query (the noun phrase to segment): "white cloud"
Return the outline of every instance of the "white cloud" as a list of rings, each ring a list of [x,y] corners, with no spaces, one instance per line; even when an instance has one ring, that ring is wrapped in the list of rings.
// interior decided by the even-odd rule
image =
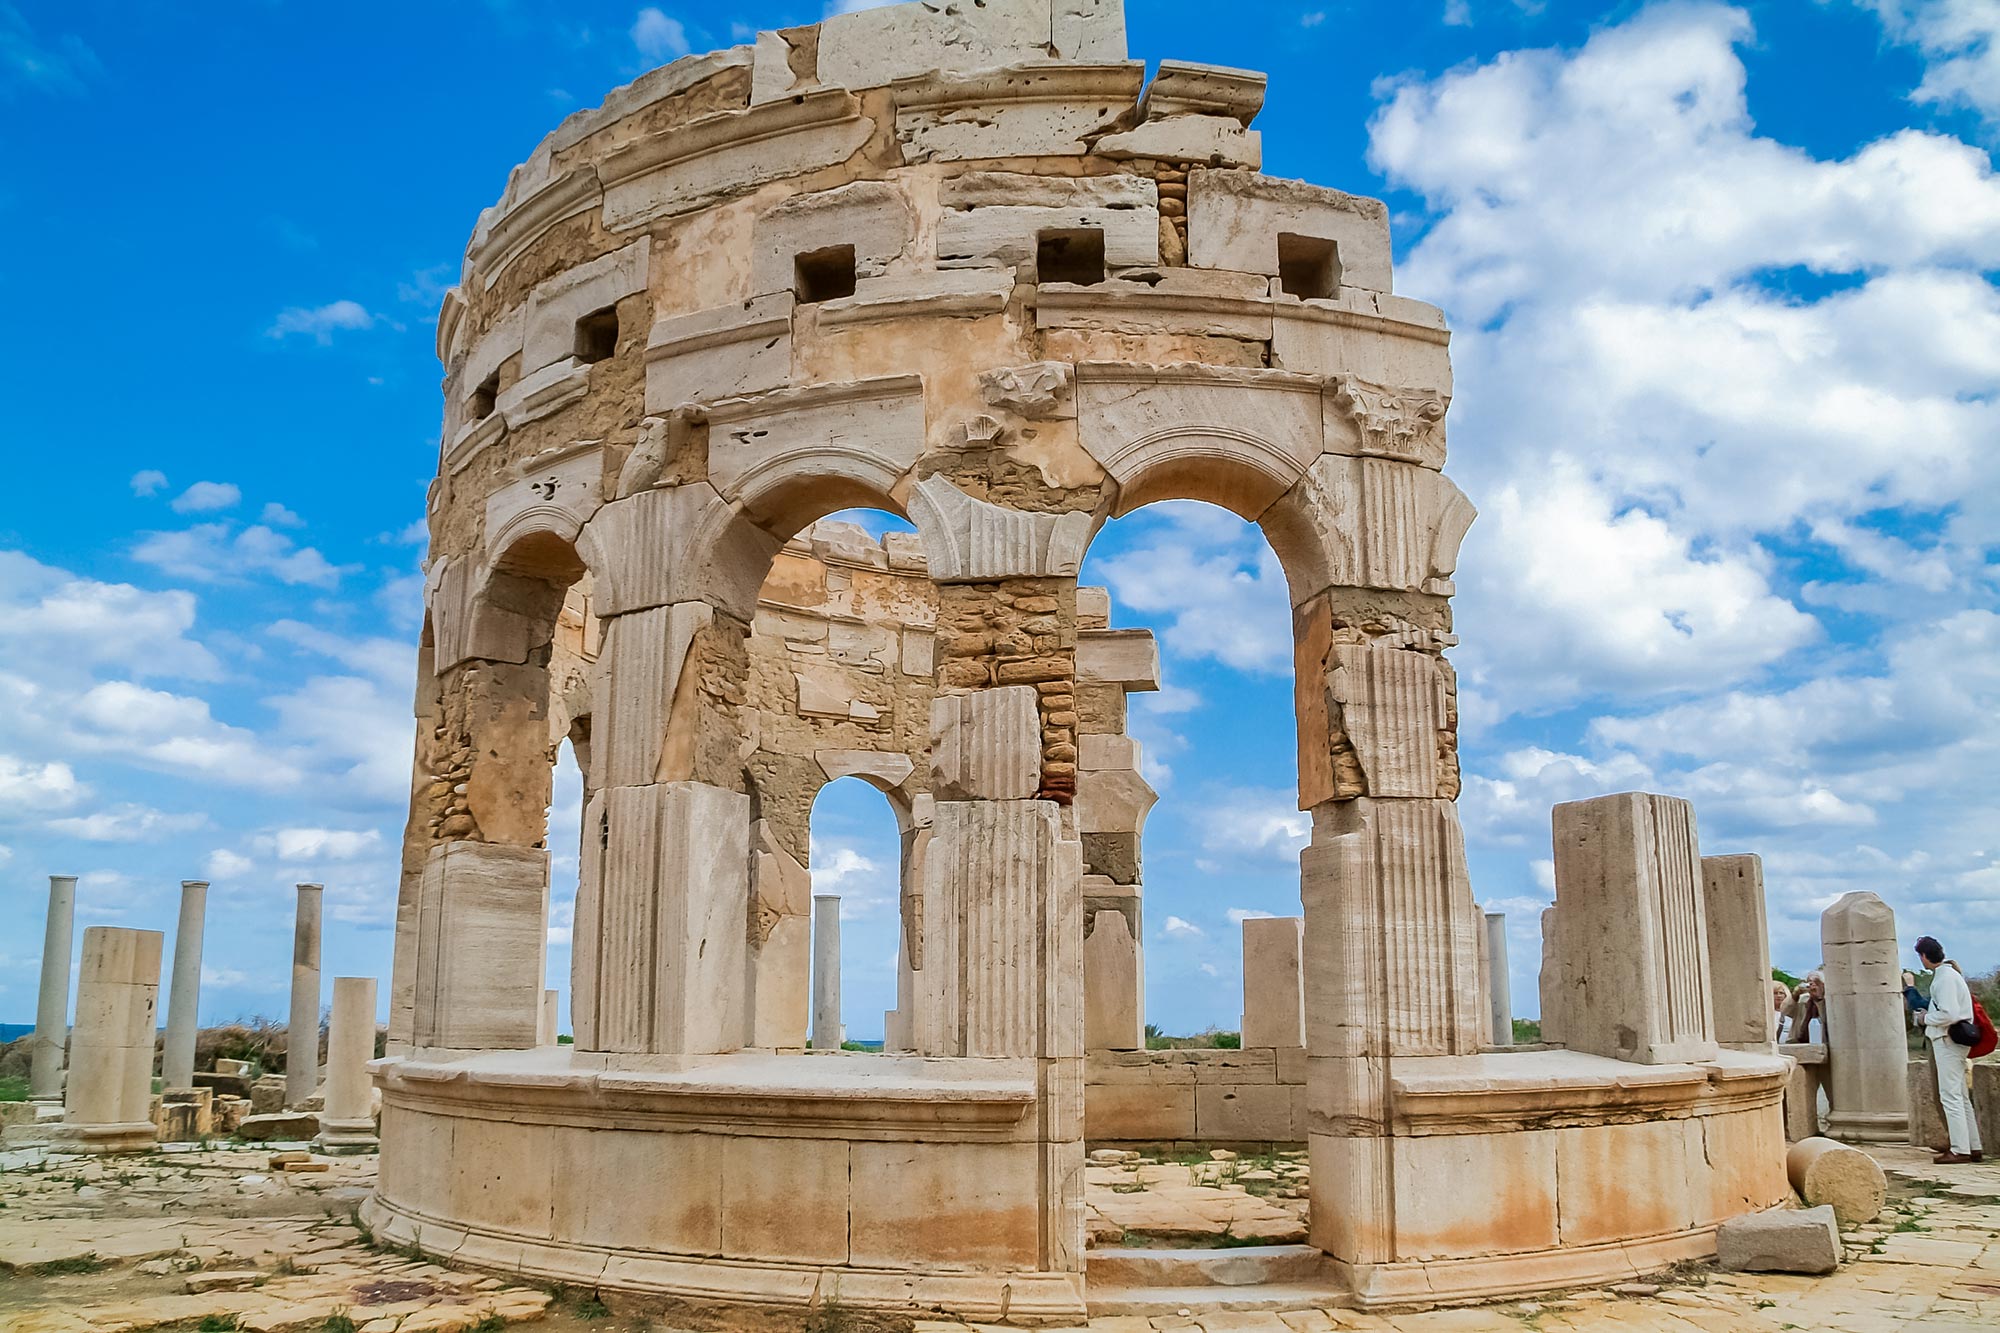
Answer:
[[[1187,938],[1200,938],[1205,933],[1196,925],[1176,915],[1168,915],[1163,926],[1164,933],[1170,937]]]
[[[210,852],[204,862],[204,873],[212,882],[240,878],[250,873],[255,867],[255,863],[249,858],[225,849],[217,849]]]
[[[289,307],[280,312],[266,333],[269,338],[282,339],[295,334],[310,336],[321,345],[329,345],[336,332],[365,330],[374,326],[378,319],[359,303],[349,299],[340,299],[318,307]]]
[[[331,589],[355,566],[335,566],[314,547],[298,547],[291,538],[259,523],[234,533],[228,523],[210,523],[179,531],[147,533],[133,550],[134,557],[173,576],[205,582],[236,582],[260,575],[270,576],[282,583]]]
[[[210,512],[234,507],[241,499],[241,491],[235,484],[207,481],[197,481],[171,502],[171,508],[178,513]]]
[[[1202,801],[1201,846],[1211,851],[1247,854],[1295,864],[1297,855],[1311,840],[1311,816],[1297,809],[1296,792],[1243,786],[1206,792]]]
[[[1878,14],[1890,38],[1919,48],[1927,63],[1924,78],[1912,95],[1916,101],[1975,110],[1992,127],[2000,124],[2000,5],[1991,0],[1861,0]]]
[[[279,828],[259,840],[281,860],[292,863],[337,860],[350,860],[376,852],[382,845],[381,833],[376,829],[346,830],[306,827]]]
[[[1165,650],[1186,659],[1212,659],[1241,671],[1272,676],[1288,671],[1292,659],[1290,601],[1282,570],[1258,529],[1225,511],[1197,502],[1167,501],[1148,506],[1135,518],[1141,534],[1130,548],[1104,559],[1098,567],[1112,591],[1114,623],[1130,623],[1134,618],[1155,624]]]
[[[1227,911],[1226,917],[1232,924],[1240,926],[1244,921],[1252,919],[1269,919],[1275,917],[1274,913],[1258,909],[1231,908]]]
[[[78,781],[71,767],[67,763],[25,761],[10,755],[0,754],[0,818],[69,808],[89,794],[89,788]]]
[[[136,763],[169,772],[203,776],[234,785],[283,787],[295,783],[300,775],[290,763],[264,749],[254,732],[217,721],[203,699],[144,687],[129,681],[106,681],[91,687],[69,703],[67,720],[70,743],[87,750],[120,756]]]
[[[299,527],[304,525],[304,519],[279,502],[268,502],[262,509],[259,520],[263,524],[272,527]]]
[[[136,804],[122,804],[87,815],[59,818],[47,820],[44,827],[62,836],[88,841],[121,843],[147,841],[168,834],[184,832],[203,827],[208,823],[207,816],[198,812],[171,814]]]
[[[197,600],[182,590],[144,591],[128,584],[110,584],[79,577],[35,561],[21,553],[0,551],[0,642],[6,649],[0,660],[26,671],[33,664],[118,665],[139,674],[210,678],[220,673],[220,664],[205,646],[187,637],[196,622]]]
[[[251,978],[245,973],[236,969],[213,966],[204,961],[201,971],[201,982],[203,986],[221,989],[235,989],[245,987]]]
[[[655,7],[648,7],[640,10],[630,30],[631,39],[642,56],[652,61],[667,61],[689,54],[691,48],[683,24]]]
[[[158,470],[148,469],[134,474],[130,480],[130,486],[134,496],[147,497],[155,494],[167,485],[167,475]]]

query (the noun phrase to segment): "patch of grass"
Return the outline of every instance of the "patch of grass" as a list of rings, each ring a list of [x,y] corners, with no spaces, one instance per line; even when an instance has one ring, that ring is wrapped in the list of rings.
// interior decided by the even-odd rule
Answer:
[[[828,1301],[811,1310],[803,1327],[802,1333],[848,1333],[856,1326],[852,1314],[837,1302]]]
[[[587,1293],[575,1293],[570,1296],[569,1313],[581,1320],[593,1321],[610,1317],[611,1312],[601,1299],[598,1293],[594,1291]]]
[[[1278,1243],[1270,1238],[1255,1236],[1236,1236],[1226,1230],[1222,1234],[1214,1238],[1208,1247],[1221,1249],[1255,1247],[1272,1245]]]
[[[357,1333],[358,1326],[353,1318],[344,1310],[337,1310],[327,1318],[322,1327],[322,1333]]]
[[[499,1333],[506,1328],[507,1324],[506,1320],[496,1312],[487,1312],[471,1328],[470,1333]]]
[[[109,1265],[93,1252],[45,1262],[33,1265],[31,1271],[39,1275],[60,1275],[97,1273]]]
[[[235,1333],[239,1326],[236,1316],[224,1314],[210,1314],[203,1317],[197,1327],[197,1333]]]
[[[1929,1229],[1914,1217],[1906,1217],[1898,1220],[1890,1230],[1891,1234],[1927,1231]]]
[[[30,1082],[26,1077],[10,1076],[0,1078],[0,1102],[18,1103],[29,1100]]]

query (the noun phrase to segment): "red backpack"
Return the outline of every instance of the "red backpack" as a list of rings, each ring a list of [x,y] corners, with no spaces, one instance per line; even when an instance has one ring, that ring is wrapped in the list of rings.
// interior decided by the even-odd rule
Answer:
[[[1967,1051],[1968,1059],[1976,1059],[1992,1053],[2000,1044],[2000,1033],[1978,1000],[1974,998],[1972,1023],[1977,1027],[1978,1039]]]

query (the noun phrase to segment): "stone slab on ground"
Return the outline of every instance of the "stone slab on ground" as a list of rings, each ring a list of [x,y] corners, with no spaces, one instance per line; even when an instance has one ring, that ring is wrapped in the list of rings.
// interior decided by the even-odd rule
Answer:
[[[243,1140],[255,1142],[277,1140],[309,1140],[319,1132],[319,1119],[316,1114],[305,1112],[279,1112],[246,1116],[238,1124],[236,1134]]]
[[[1718,1228],[1718,1262],[1726,1271],[1820,1274],[1831,1273],[1841,1264],[1842,1248],[1834,1210],[1829,1204],[1800,1210],[1782,1209],[1728,1219]]]

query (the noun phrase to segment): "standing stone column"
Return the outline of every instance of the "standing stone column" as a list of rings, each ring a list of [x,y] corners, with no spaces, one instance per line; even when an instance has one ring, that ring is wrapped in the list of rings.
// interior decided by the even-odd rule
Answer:
[[[1303,971],[1303,918],[1253,918],[1242,921],[1243,1012],[1241,1018],[1241,1043],[1244,1048],[1262,1047],[1296,1048],[1305,1046]]]
[[[192,1088],[200,990],[207,881],[183,881],[162,1060],[162,1086],[167,1091]]]
[[[157,1131],[149,1119],[162,933],[94,926],[84,933],[71,1069],[65,1092],[64,1138],[73,1139],[83,1152],[102,1153],[144,1150],[156,1143]]]
[[[297,886],[293,964],[287,1039],[286,1104],[295,1108],[311,1097],[318,1088],[318,1050],[321,984],[320,979],[320,949],[323,885],[301,884]]]
[[[76,876],[51,876],[39,989],[36,1026],[32,1046],[30,1086],[33,1101],[61,1101],[63,1096],[64,1057],[69,1035],[68,1014]]]
[[[1851,1142],[1903,1142],[1907,1135],[1909,1118],[1906,1023],[1893,911],[1874,893],[1857,890],[1841,897],[1822,916],[1823,971],[1825,983],[1829,1115],[1827,1136]]]
[[[1487,982],[1490,1002],[1492,1043],[1501,1046],[1512,1045],[1514,1040],[1511,998],[1511,980],[1506,931],[1506,914],[1497,912],[1485,912],[1484,925],[1487,944],[1486,955],[1488,962]]]
[[[1723,1047],[1746,1052],[1773,1052],[1771,973],[1761,857],[1749,854],[1703,857],[1701,862],[1717,1040]]]
[[[812,979],[813,999],[811,1045],[814,1050],[837,1050],[842,1046],[839,896],[815,894],[814,898]]]
[[[537,1046],[550,1047],[558,1045],[560,991],[555,989],[544,989],[539,1015]]]
[[[328,1153],[350,1153],[371,1150],[379,1146],[374,1119],[372,1083],[367,1067],[375,1054],[377,981],[372,977],[334,979],[323,1105],[317,1142]]]

